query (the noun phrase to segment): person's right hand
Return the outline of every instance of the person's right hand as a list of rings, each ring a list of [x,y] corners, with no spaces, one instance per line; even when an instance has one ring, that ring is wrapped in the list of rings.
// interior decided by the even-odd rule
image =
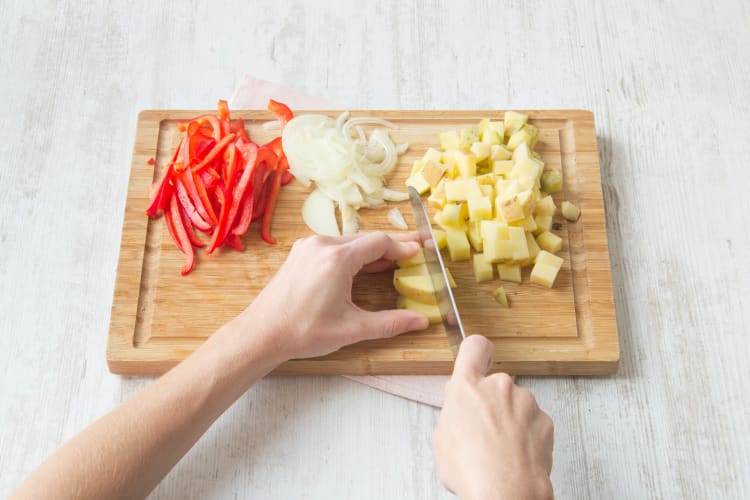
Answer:
[[[446,487],[464,499],[553,499],[550,475],[552,466],[553,422],[538,406],[533,396],[527,389],[516,386],[509,375],[501,373],[485,376],[491,365],[494,347],[490,341],[480,335],[472,335],[462,342],[450,382],[446,385],[446,396],[440,419],[433,435],[433,445],[440,479]]]

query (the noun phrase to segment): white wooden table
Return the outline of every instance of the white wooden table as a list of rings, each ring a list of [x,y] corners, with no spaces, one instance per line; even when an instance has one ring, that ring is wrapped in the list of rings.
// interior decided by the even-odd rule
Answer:
[[[556,421],[554,483],[558,498],[741,498],[750,491],[750,372],[748,368],[750,309],[750,239],[747,226],[750,140],[750,14],[743,0],[711,2],[506,2],[412,2],[390,1],[363,8],[358,2],[226,2],[226,10],[146,1],[119,2],[11,1],[0,2],[0,472],[0,495],[5,495],[48,454],[91,421],[146,386],[150,380],[109,375],[104,358],[109,312],[137,110],[144,108],[207,108],[230,94],[241,75],[248,72],[354,108],[479,109],[582,107],[594,110],[597,122],[622,354],[619,375],[604,379],[522,379]],[[267,379],[250,391],[218,422],[154,492],[153,498],[449,498],[437,482],[429,438],[439,412],[338,378],[304,377]]]

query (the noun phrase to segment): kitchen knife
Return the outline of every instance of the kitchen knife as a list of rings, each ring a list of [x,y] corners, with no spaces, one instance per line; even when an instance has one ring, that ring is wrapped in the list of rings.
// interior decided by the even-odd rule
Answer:
[[[457,355],[459,345],[466,336],[449,282],[445,266],[435,238],[425,206],[420,195],[412,186],[408,190],[410,202],[420,240],[423,247],[426,267],[432,283],[435,297],[441,317],[454,357]]]

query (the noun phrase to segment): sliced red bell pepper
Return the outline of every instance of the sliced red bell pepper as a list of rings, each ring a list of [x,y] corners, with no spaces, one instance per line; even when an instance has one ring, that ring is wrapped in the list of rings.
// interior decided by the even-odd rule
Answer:
[[[180,207],[180,211],[183,222],[189,239],[192,246],[199,248],[204,248],[205,244],[202,240],[201,241],[195,233],[194,227],[189,218],[184,207]]]
[[[271,234],[271,224],[274,210],[280,189],[283,175],[288,169],[288,164],[285,156],[282,156],[279,162],[278,168],[274,171],[270,181],[271,182],[266,201],[261,229],[261,238],[269,244],[275,244],[275,240]]]
[[[185,253],[182,243],[179,239],[176,232],[173,219],[170,210],[164,211],[164,216],[165,224],[170,235],[175,244],[180,252]]]
[[[212,206],[208,202],[208,208],[205,204],[208,200],[204,185],[201,179],[197,179],[194,175],[191,169],[183,171],[180,175],[180,177],[197,211],[204,220],[214,225],[217,223],[215,214]],[[198,187],[201,186],[202,190],[202,194]]]
[[[185,211],[187,216],[195,227],[203,232],[211,230],[211,225],[204,219],[201,216],[198,212],[188,193],[187,189],[184,184],[181,178],[176,178],[176,190],[178,198],[182,207]]]
[[[170,203],[170,214],[173,224],[174,231],[176,236],[176,242],[178,242],[178,248],[180,248],[186,256],[186,261],[181,271],[182,276],[187,274],[193,269],[195,262],[195,254],[182,218],[177,200],[174,196]]]
[[[232,233],[238,236],[242,236],[248,229],[252,221],[254,202],[253,190],[249,188],[241,204],[241,208],[234,226]]]
[[[198,122],[199,125],[209,124],[213,132],[212,137],[219,143],[223,136],[223,131],[219,119],[215,115],[211,114],[206,114],[198,117],[192,120]]]
[[[218,112],[221,119],[229,121],[230,119],[230,114],[227,100],[219,99],[217,105]]]
[[[230,122],[230,130],[234,133],[245,142],[251,142],[250,138],[245,129],[244,122],[242,119],[235,119]]]
[[[216,144],[200,163],[193,168],[194,172],[198,172],[215,160],[223,151],[236,137],[234,133],[230,133],[225,137],[218,142]]]
[[[234,249],[235,250],[240,252],[244,251],[244,246],[241,240],[236,234],[230,233],[226,238],[224,244]]]
[[[237,152],[235,144],[230,144],[227,148],[225,155],[225,160],[223,163],[223,172],[224,178],[227,188],[231,190],[233,186],[233,183],[236,171],[237,159]]]
[[[146,214],[153,217],[157,215],[159,211],[165,210],[172,195],[174,187],[172,178],[174,173],[174,167],[170,164],[161,179],[154,186],[150,203],[146,210]]]
[[[218,197],[222,199],[221,208],[217,227],[215,228],[210,242],[205,252],[208,255],[212,254],[223,242],[226,236],[230,210],[232,204],[231,195],[222,184],[217,184],[218,187],[221,193]]]
[[[287,170],[283,173],[282,177],[281,186],[285,186],[291,182],[295,178],[293,174],[288,170]]]
[[[268,106],[268,109],[277,116],[281,124],[281,130],[283,131],[285,125],[293,118],[293,114],[289,107],[282,103],[274,100],[270,98]]]

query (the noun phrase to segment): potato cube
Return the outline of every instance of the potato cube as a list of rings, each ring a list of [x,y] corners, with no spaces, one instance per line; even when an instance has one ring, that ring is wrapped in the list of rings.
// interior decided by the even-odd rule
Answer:
[[[524,127],[512,133],[507,143],[507,148],[513,151],[522,143],[526,141],[527,145],[531,143],[532,137],[529,133]]]
[[[394,279],[407,276],[428,276],[428,272],[426,264],[422,263],[417,265],[399,268],[395,269],[393,273]]]
[[[512,159],[514,163],[518,163],[519,161],[529,159],[530,155],[530,151],[528,146],[524,141],[512,152]]]
[[[534,210],[534,215],[546,215],[553,216],[556,211],[556,206],[552,197],[550,196],[545,196],[538,201],[537,200]]]
[[[502,307],[508,308],[509,304],[505,289],[501,286],[493,291],[493,297]]]
[[[445,231],[437,229],[433,229],[433,233],[435,238],[438,249],[442,250],[446,245],[447,244]]]
[[[562,177],[561,173],[556,169],[544,171],[541,177],[541,190],[549,194],[558,192],[562,190]]]
[[[552,226],[552,220],[553,220],[552,216],[546,215],[537,215],[533,218],[538,228],[533,232],[536,234],[542,234],[543,232],[550,231]]]
[[[477,163],[487,159],[490,154],[491,148],[490,144],[482,142],[476,142],[471,145],[470,151],[474,154]]]
[[[514,164],[510,174],[510,178],[516,179],[529,178],[535,181],[541,170],[538,164],[529,159],[522,159]]]
[[[463,230],[466,226],[465,220],[462,215],[461,205],[452,203],[448,203],[441,211],[435,214],[435,220],[444,230],[450,228]]]
[[[474,178],[472,179],[458,179],[445,181],[445,188],[446,200],[449,202],[454,202],[465,201],[471,198],[480,197],[482,196],[478,181]]]
[[[514,261],[522,261],[529,258],[529,253],[525,235],[523,228],[510,226],[508,229],[512,246],[512,257]]]
[[[488,119],[482,119],[479,125],[481,142],[492,144],[501,144],[503,141],[504,131],[502,122],[492,122]]]
[[[526,123],[522,128],[527,132],[531,139],[528,143],[529,149],[533,149],[537,142],[540,134],[540,129],[530,123]]]
[[[404,268],[416,266],[420,265],[425,263],[424,252],[423,254],[423,249],[420,248],[415,255],[409,258],[396,261],[397,266],[400,268]]]
[[[526,190],[521,192],[516,195],[518,202],[525,217],[528,217],[532,212],[534,204],[531,190]]]
[[[504,117],[504,123],[505,135],[509,136],[516,130],[521,128],[528,120],[528,116],[524,114],[512,111],[506,111]]]
[[[497,269],[500,280],[518,283],[522,283],[521,266],[516,264],[498,264]]]
[[[480,236],[484,239],[488,239],[492,240],[499,239],[510,239],[507,224],[494,220],[482,220],[480,223]]]
[[[422,159],[422,161],[426,164],[430,162],[438,164],[442,162],[442,153],[436,149],[430,147],[426,152]]]
[[[543,250],[539,254],[538,256],[530,277],[531,282],[543,285],[551,288],[558,274],[562,264],[563,259]]]
[[[481,239],[479,225],[478,223],[470,222],[467,227],[466,233],[470,244],[473,249],[477,252],[483,252],[483,240]]]
[[[551,253],[555,253],[561,250],[562,243],[562,239],[558,236],[548,231],[545,231],[538,235],[536,239],[539,246],[544,250]]]
[[[447,132],[440,133],[439,138],[440,145],[442,150],[445,151],[457,149],[459,148],[460,141],[458,132],[454,131],[449,131]]]
[[[443,179],[433,188],[431,193],[427,200],[429,205],[439,210],[443,208],[447,202],[445,194],[445,180]]]
[[[494,188],[492,185],[484,184],[480,184],[479,186],[483,196],[488,198],[492,201],[494,193]]]
[[[533,217],[528,216],[523,219],[511,222],[509,225],[523,228],[525,231],[530,232],[537,230],[537,226],[535,222]]]
[[[439,308],[436,304],[425,304],[403,296],[399,296],[397,300],[397,307],[400,309],[406,309],[414,311],[426,316],[430,324],[438,324],[442,322],[442,320]]]
[[[508,178],[513,167],[513,162],[510,160],[500,160],[496,161],[493,161],[492,166],[492,173],[498,175],[502,175]]]
[[[459,176],[465,178],[476,177],[476,158],[473,153],[461,151],[457,151],[454,155]]]
[[[430,161],[425,162],[425,163],[421,173],[425,180],[429,183],[431,187],[435,188],[445,174],[446,167],[443,164]]]
[[[470,258],[471,254],[470,246],[465,232],[459,229],[447,228],[446,233],[447,245],[450,257],[452,261],[468,260]]]
[[[511,222],[522,219],[525,217],[524,211],[517,195],[513,194],[507,195],[505,194],[501,196],[498,196],[495,203],[498,214],[506,222]]]
[[[503,142],[503,136],[497,131],[488,129],[484,131],[481,137],[481,142],[490,145],[490,146],[499,145]]]
[[[537,256],[541,250],[536,240],[532,234],[527,231],[525,235],[526,238],[529,256],[528,264],[535,262]]]
[[[572,222],[577,221],[580,215],[580,210],[577,206],[572,203],[568,201],[563,201],[561,205],[561,210],[563,217]]]
[[[478,197],[469,198],[467,203],[468,207],[470,221],[478,221],[492,218],[492,205],[490,197],[480,196]]]
[[[418,172],[421,172],[424,166],[424,161],[422,160],[414,160],[412,168],[410,172],[410,176]]]
[[[474,126],[460,129],[459,134],[459,149],[468,149],[475,142],[479,141],[479,126]]]
[[[501,144],[491,146],[490,154],[490,158],[493,162],[496,161],[507,161],[511,160],[513,153]]]
[[[473,256],[473,268],[475,277],[477,282],[481,282],[488,281],[492,280],[494,276],[492,263],[488,262],[485,257],[482,253],[475,253]]]
[[[406,185],[412,187],[417,190],[420,195],[426,193],[430,189],[430,185],[424,177],[420,171],[411,175],[406,181]]]
[[[457,285],[451,272],[449,268],[445,268],[446,274],[448,278],[449,284],[449,286],[453,289],[457,287]]]
[[[487,239],[483,239],[483,250],[485,259],[493,263],[505,262],[513,260],[513,243],[508,239],[497,239],[493,240]]]

